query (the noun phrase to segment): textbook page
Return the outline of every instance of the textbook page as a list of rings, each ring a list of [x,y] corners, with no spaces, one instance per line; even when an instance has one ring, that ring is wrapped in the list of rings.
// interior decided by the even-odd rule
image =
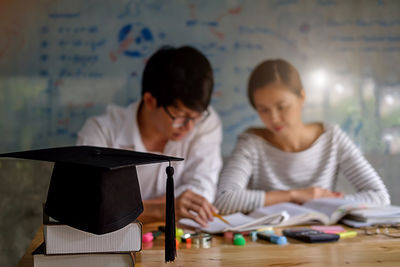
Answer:
[[[326,225],[336,223],[351,210],[358,209],[364,209],[368,206],[365,204],[348,200],[336,198],[321,198],[306,202],[305,204],[301,205],[289,202],[280,203],[273,205],[260,208],[249,214],[250,216],[257,217],[284,211],[288,212],[289,218],[280,224],[280,226],[286,226],[312,223],[316,221]]]
[[[203,230],[207,232],[212,233],[223,232],[227,230],[230,226],[221,220],[214,216],[213,221],[212,221],[208,223],[208,227],[202,227],[194,221],[190,219],[182,219],[178,222],[183,225],[192,227],[194,228]],[[234,213],[234,214],[222,216],[223,218],[229,222],[232,226],[233,227],[237,227],[244,224],[247,224],[253,221],[254,219],[241,213]]]
[[[226,220],[232,225],[229,225],[217,218],[213,218],[213,221],[209,222],[207,227],[202,227],[194,221],[190,219],[183,219],[179,220],[180,224],[198,229],[204,232],[211,233],[220,233],[228,231],[244,231],[255,230],[262,227],[273,225],[277,225],[288,218],[288,213],[281,211],[275,213],[261,216],[256,218],[246,215],[242,213],[236,213],[229,215],[221,216]]]
[[[287,211],[288,217],[286,220],[279,224],[279,226],[285,226],[301,224],[305,224],[309,223],[313,221],[318,221],[324,224],[328,224],[329,218],[324,214],[319,212],[297,204],[289,202],[283,202],[285,203],[280,203],[273,205],[260,208],[249,214],[251,216],[255,217],[259,217],[278,212]]]
[[[329,219],[328,223],[331,224],[336,223],[343,217],[352,210],[359,209],[365,209],[368,207],[373,207],[373,205],[368,205],[364,203],[357,202],[340,198],[321,198],[306,202],[303,206],[319,212],[325,214]]]

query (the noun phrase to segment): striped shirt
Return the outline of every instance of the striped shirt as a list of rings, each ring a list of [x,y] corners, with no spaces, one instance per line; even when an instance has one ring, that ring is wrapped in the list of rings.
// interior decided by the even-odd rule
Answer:
[[[248,212],[264,205],[266,195],[265,192],[279,190],[284,190],[304,188],[312,186],[334,190],[339,172],[355,187],[357,193],[345,195],[346,199],[384,205],[390,204],[390,197],[386,188],[380,177],[347,135],[336,125],[324,125],[324,131],[308,149],[300,152],[285,152],[273,146],[263,138],[248,131],[241,134],[230,158],[221,173],[217,197],[215,205],[223,215],[235,212]]]

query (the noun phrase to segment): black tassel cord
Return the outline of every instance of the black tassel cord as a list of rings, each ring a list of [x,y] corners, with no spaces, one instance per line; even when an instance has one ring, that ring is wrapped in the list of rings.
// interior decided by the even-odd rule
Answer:
[[[174,261],[176,256],[175,222],[174,191],[174,182],[173,177],[174,171],[170,161],[170,165],[166,169],[167,176],[166,197],[166,203],[165,224],[166,222],[165,229],[165,262]]]

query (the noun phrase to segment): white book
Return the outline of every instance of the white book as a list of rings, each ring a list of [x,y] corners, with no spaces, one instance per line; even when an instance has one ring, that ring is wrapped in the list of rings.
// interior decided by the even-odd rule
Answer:
[[[195,228],[208,233],[217,233],[229,231],[244,231],[255,230],[267,226],[285,226],[318,223],[328,225],[336,223],[352,210],[357,210],[369,208],[374,206],[366,204],[338,198],[321,198],[306,202],[302,205],[288,202],[267,206],[259,208],[248,214],[237,213],[221,216],[232,225],[228,225],[215,217],[212,222],[208,223],[208,227],[202,227],[191,219],[182,219],[178,222],[183,225]]]
[[[142,246],[142,225],[138,220],[116,231],[101,235],[94,234],[76,229],[64,224],[50,223],[52,224],[45,224],[43,230],[46,247],[45,254],[62,254],[85,253],[125,252],[140,251]]]
[[[388,205],[388,206],[379,207],[362,210],[355,210],[350,212],[346,217],[347,218],[355,221],[368,223],[369,224],[375,224],[382,223],[380,224],[388,223],[386,224],[396,223],[400,223],[400,206],[392,206]]]
[[[53,266],[61,267],[92,267],[133,267],[135,258],[134,253],[136,252],[126,253],[119,253],[97,254],[80,254],[58,255],[45,255],[44,252],[45,248],[45,244],[43,242],[33,253],[33,267],[55,267]]]
[[[216,217],[214,217],[212,222],[209,222],[207,227],[202,227],[194,221],[190,219],[183,219],[179,220],[179,224],[200,230],[204,232],[211,233],[220,233],[230,231],[249,231],[254,230],[268,226],[273,226],[282,223],[282,221],[286,220],[288,216],[286,212],[280,211],[275,213],[256,217],[252,217],[252,214],[247,215],[240,213],[236,213],[229,215],[222,216],[230,225],[224,222]]]
[[[334,224],[336,223],[353,210],[362,210],[374,207],[373,205],[339,198],[319,198],[307,202],[301,205],[289,202],[281,203],[260,208],[253,212],[252,216],[256,217],[259,216],[264,216],[269,214],[273,214],[279,211],[286,211],[289,215],[287,220],[283,221],[279,226],[285,226],[305,224],[320,223],[326,225]]]

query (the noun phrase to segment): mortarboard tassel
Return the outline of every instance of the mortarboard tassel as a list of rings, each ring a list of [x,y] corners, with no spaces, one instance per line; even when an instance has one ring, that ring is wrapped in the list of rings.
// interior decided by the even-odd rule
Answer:
[[[166,203],[165,224],[166,222],[165,229],[165,262],[175,261],[174,260],[176,256],[175,223],[174,190],[174,182],[173,177],[174,171],[170,161],[170,165],[166,169],[167,176],[166,197]]]

